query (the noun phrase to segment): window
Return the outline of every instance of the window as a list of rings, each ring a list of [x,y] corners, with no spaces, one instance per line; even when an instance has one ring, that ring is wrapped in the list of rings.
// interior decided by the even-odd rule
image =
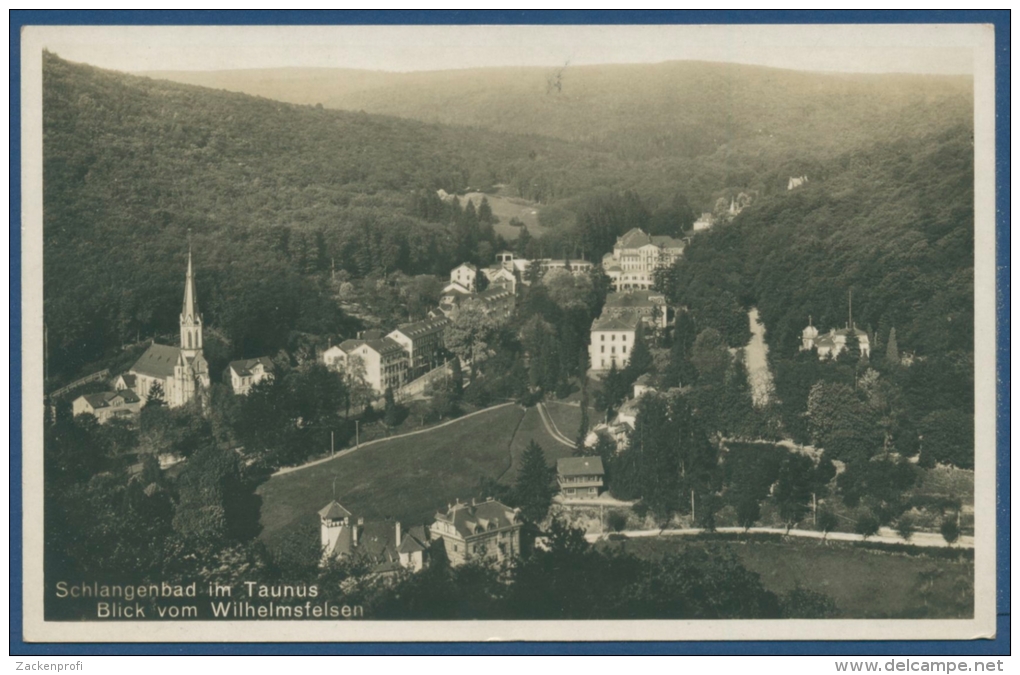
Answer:
[[[616,352],[616,348],[615,346],[611,348],[613,349],[611,350],[614,355]]]
[[[601,341],[605,342],[605,335],[603,334],[601,334]]]
[[[622,353],[625,354],[627,353],[627,348],[626,346],[622,346]]]
[[[604,353],[605,351],[605,347],[603,344],[601,347],[601,353]]]
[[[627,337],[625,333],[624,335],[621,336],[621,340],[625,342]]]
[[[616,334],[614,334],[611,336],[611,340],[614,341],[615,341],[616,337]]]

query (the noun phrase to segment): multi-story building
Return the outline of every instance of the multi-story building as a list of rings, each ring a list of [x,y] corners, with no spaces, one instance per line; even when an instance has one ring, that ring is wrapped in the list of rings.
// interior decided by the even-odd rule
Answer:
[[[140,399],[133,391],[126,389],[118,391],[108,391],[83,395],[72,401],[72,412],[74,416],[85,414],[92,414],[102,424],[115,417],[130,419],[139,412],[141,405]]]
[[[520,532],[522,525],[519,509],[513,509],[491,498],[483,502],[457,503],[449,505],[446,513],[437,513],[430,529],[433,542],[442,540],[451,565],[457,566],[475,558],[499,562],[516,557],[520,552]]]
[[[230,362],[229,371],[232,389],[235,395],[246,395],[254,385],[274,377],[274,369],[272,361],[267,356]]]
[[[427,530],[422,525],[411,527],[405,533],[399,520],[367,521],[362,518],[355,520],[352,514],[334,499],[319,511],[320,523],[320,540],[324,564],[334,559],[356,555],[372,563],[371,571],[375,574],[389,574],[406,568],[416,572],[424,567],[430,542]]]
[[[668,267],[682,256],[685,246],[683,241],[667,236],[650,236],[640,229],[634,228],[618,238],[613,251],[603,256],[602,265],[617,291],[636,289],[650,289],[654,283],[654,273],[656,269]]]
[[[403,346],[398,341],[388,338],[368,340],[358,339],[346,340],[322,353],[322,360],[329,367],[355,377],[361,377],[377,394],[383,394],[389,386],[396,390],[408,380],[408,358]]]
[[[665,295],[658,292],[646,290],[630,290],[632,291],[616,292],[608,294],[602,312],[603,316],[619,316],[631,313],[639,315],[645,325],[654,329],[662,329],[666,327],[668,322],[668,313]]]
[[[450,274],[450,282],[459,286],[468,291],[473,291],[475,288],[475,282],[478,271],[475,265],[465,262],[454,268]]]
[[[615,365],[618,370],[627,366],[641,325],[641,317],[634,313],[626,312],[618,315],[602,315],[593,322],[590,334],[589,357],[591,368],[595,371],[608,371]]]
[[[451,323],[450,319],[444,316],[439,316],[421,321],[402,325],[386,336],[400,345],[405,353],[407,361],[408,379],[414,379],[442,363],[445,349],[444,333],[447,327]]]
[[[561,458],[557,460],[557,481],[562,496],[566,499],[593,499],[597,498],[602,487],[605,473],[601,458],[593,456],[589,457],[575,457]]]

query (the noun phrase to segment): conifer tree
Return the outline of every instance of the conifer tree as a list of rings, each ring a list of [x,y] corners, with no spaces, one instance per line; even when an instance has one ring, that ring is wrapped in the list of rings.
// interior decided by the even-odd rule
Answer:
[[[514,487],[514,497],[516,502],[525,518],[531,522],[536,523],[542,520],[545,516],[551,503],[554,492],[552,482],[554,470],[547,464],[543,449],[535,441],[531,441],[521,458],[521,464]]]

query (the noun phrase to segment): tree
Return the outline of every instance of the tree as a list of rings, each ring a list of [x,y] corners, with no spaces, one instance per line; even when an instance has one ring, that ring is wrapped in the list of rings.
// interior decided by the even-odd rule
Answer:
[[[808,399],[807,411],[810,430],[814,443],[830,452],[833,458],[849,462],[864,461],[871,458],[882,446],[882,435],[877,427],[875,417],[852,386],[841,383],[819,382],[812,387]]]
[[[778,478],[773,491],[773,496],[779,508],[780,515],[787,526],[787,530],[801,520],[808,511],[813,492],[813,485],[812,481],[815,471],[814,463],[810,457],[798,454],[788,454],[780,464]]]
[[[451,362],[451,378],[452,393],[457,400],[461,399],[463,395],[464,384],[463,373],[461,362],[459,357],[455,357]]]
[[[854,531],[865,539],[878,533],[880,525],[878,518],[868,510],[861,511],[855,520]]]
[[[895,327],[890,329],[886,346],[885,357],[886,366],[895,367],[900,366],[900,359]]]
[[[146,397],[146,407],[150,406],[165,406],[166,404],[165,394],[162,383],[156,379],[152,384]]]
[[[514,498],[520,508],[523,515],[530,522],[537,523],[545,517],[551,504],[554,493],[552,482],[554,475],[554,469],[547,464],[543,449],[535,441],[531,441],[521,457],[521,464],[514,487]]]
[[[736,504],[737,523],[747,531],[757,522],[760,517],[760,502],[752,495],[744,495],[738,497]]]
[[[708,328],[699,333],[692,347],[690,359],[697,372],[699,381],[707,384],[722,383],[731,361],[730,353],[720,333],[713,328]]]
[[[912,537],[916,529],[916,524],[913,517],[908,513],[904,513],[898,518],[896,526],[896,530],[900,537],[905,541],[909,541]]]
[[[470,361],[473,373],[477,368],[478,363],[485,355],[500,326],[499,318],[494,314],[490,314],[481,302],[473,300],[463,302],[457,314],[457,319],[447,327],[444,335],[445,345],[448,350],[463,360]]]
[[[490,225],[494,223],[495,219],[490,205],[487,199],[487,197],[483,196],[478,209],[478,219],[480,223],[488,224]]]
[[[652,367],[652,356],[640,329],[635,334],[635,339],[634,343],[631,347],[631,353],[626,372],[626,378],[629,384],[641,375],[648,372]]]
[[[951,464],[964,469],[972,469],[974,465],[974,419],[973,414],[954,408],[933,411],[923,418],[919,425],[922,446],[921,462],[929,467],[939,463]]]
[[[818,511],[816,518],[817,523],[816,528],[826,534],[834,529],[838,524],[838,519],[835,513],[827,509],[822,509]]]
[[[950,514],[944,518],[940,526],[940,532],[948,545],[952,546],[960,538],[960,528],[958,522],[958,514]]]
[[[405,416],[405,411],[402,407],[397,405],[395,399],[393,392],[392,387],[388,386],[385,391],[384,398],[384,413],[383,417],[384,423],[387,427],[392,428],[399,426]]]

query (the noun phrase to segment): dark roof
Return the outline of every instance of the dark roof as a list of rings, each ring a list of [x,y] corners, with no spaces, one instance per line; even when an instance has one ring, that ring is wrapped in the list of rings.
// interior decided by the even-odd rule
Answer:
[[[594,321],[590,331],[635,330],[640,322],[640,317],[629,312],[625,312],[617,316],[601,316]]]
[[[634,291],[610,293],[606,296],[605,305],[611,307],[617,308],[630,307],[651,307],[665,305],[665,298],[663,294],[657,292],[645,290],[634,290]]]
[[[240,360],[230,362],[229,367],[240,376],[246,376],[251,374],[251,370],[260,362],[266,370],[271,372],[274,367],[270,357],[258,357],[256,358]]]
[[[181,353],[181,348],[153,343],[134,364],[129,371],[134,374],[139,374],[159,379],[165,379],[173,375],[175,366]]]
[[[126,387],[131,388],[135,387],[136,381],[136,376],[132,374],[128,373],[124,373],[117,377],[123,378],[123,381]]]
[[[444,329],[451,321],[445,317],[436,317],[438,318],[429,319],[417,322],[399,325],[397,329],[398,331],[411,338],[419,337],[434,332]]]
[[[651,238],[642,230],[638,228],[632,228],[618,239],[617,246],[624,248],[639,248],[652,242]]]
[[[123,400],[124,404],[132,404],[137,403],[141,400],[133,391],[124,389],[116,392],[112,391],[108,391],[89,394],[83,396],[93,409],[97,409],[109,407],[113,399],[119,397]]]
[[[389,337],[380,339],[366,341],[367,346],[382,355],[398,351],[403,353],[403,348],[399,343]]]
[[[335,520],[352,517],[352,514],[335,500],[334,500],[318,511],[320,517],[328,519]]]
[[[455,270],[461,267],[466,267],[473,271],[477,271],[477,267],[473,264],[468,262],[463,262],[465,263],[462,263],[453,269]]]
[[[365,341],[360,339],[349,339],[341,342],[337,347],[347,353],[349,353],[358,347],[365,343]]]
[[[361,332],[361,338],[365,340],[376,340],[384,338],[386,333],[382,330],[378,329],[369,329]]]
[[[557,460],[557,474],[565,476],[579,476],[602,475],[605,473],[601,458],[597,457],[566,457]]]
[[[659,236],[651,236],[651,242],[663,248],[684,248],[685,244],[683,240],[676,239],[665,235]]]
[[[437,513],[435,518],[453,524],[459,534],[465,538],[487,531],[518,525],[519,527],[518,512],[495,500],[490,499],[476,504],[457,504],[451,507],[447,513]]]

